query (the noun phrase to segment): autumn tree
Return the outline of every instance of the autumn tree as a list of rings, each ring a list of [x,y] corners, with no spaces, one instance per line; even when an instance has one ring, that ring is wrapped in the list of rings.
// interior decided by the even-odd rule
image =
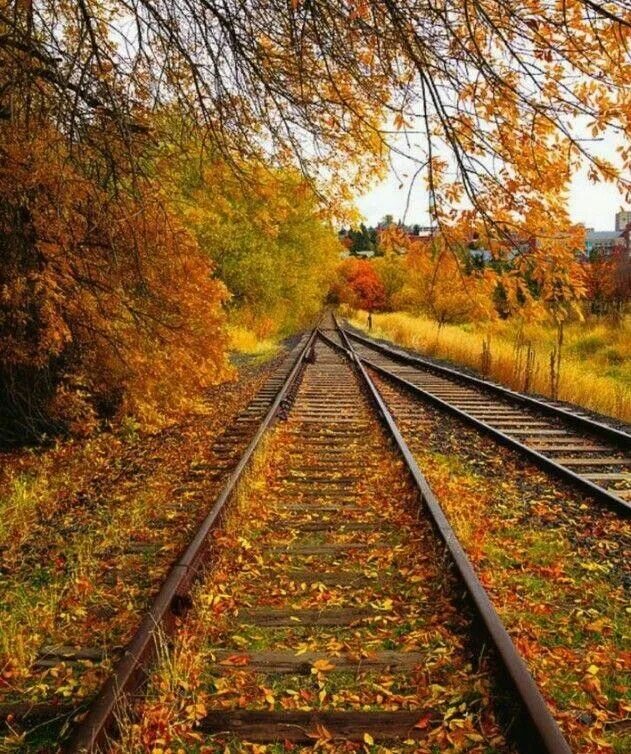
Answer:
[[[406,284],[407,272],[403,258],[392,255],[383,255],[372,260],[373,267],[377,275],[383,286],[385,298],[385,308],[391,310],[396,308],[397,300],[398,295]]]
[[[61,4],[48,0],[32,3],[3,1],[1,50],[7,78],[15,82],[3,91],[5,111],[14,118],[16,105],[10,91],[26,79],[47,89],[50,111],[62,123],[68,139],[75,142],[96,114],[125,135],[145,126],[146,113],[175,102],[206,126],[208,141],[229,160],[271,149],[279,156],[292,155],[308,175],[323,177],[339,170],[338,199],[348,178],[361,184],[370,179],[391,147],[405,151],[428,181],[439,221],[447,226],[454,202],[466,198],[482,219],[496,223],[498,211],[521,217],[531,201],[546,206],[579,157],[587,161],[593,179],[620,180],[625,189],[631,151],[624,145],[616,169],[594,156],[571,123],[579,118],[596,136],[611,127],[627,134],[629,117],[627,37],[631,11],[624,0],[610,2],[529,0],[521,5],[507,0],[453,0],[439,5],[424,0],[301,1],[257,0],[245,3],[234,0],[90,0]],[[406,151],[391,133],[411,127],[422,136],[418,148]]]
[[[631,299],[631,259],[627,251],[623,248],[618,248],[611,254],[604,254],[598,250],[585,260],[584,265],[585,284],[587,291],[586,295],[590,306],[591,312],[596,314],[619,313]]]
[[[195,236],[200,247],[213,263],[216,277],[224,283],[230,294],[228,305],[232,320],[242,323],[260,336],[292,332],[309,324],[320,309],[343,248],[308,182],[297,170],[274,168],[255,162],[240,162],[238,175],[218,153],[211,159],[198,159],[199,150],[190,144],[184,156],[167,144],[158,160],[157,169],[162,181],[171,186],[172,205]]]
[[[350,258],[343,261],[340,265],[338,273],[338,280],[333,287],[335,299],[350,306],[355,309],[361,309],[371,312],[384,308],[386,302],[386,292],[383,284],[378,275],[372,262],[368,260],[354,259]]]
[[[147,133],[136,123],[123,133],[121,120],[91,104],[91,115],[72,138],[57,103],[59,81],[42,75],[40,68],[47,65],[34,24],[35,4],[18,3],[10,24],[31,23],[30,43],[7,45],[6,36],[0,46],[7,108],[0,126],[0,246],[3,262],[0,274],[0,442],[31,440],[62,431],[87,432],[103,422],[131,412],[148,425],[160,424],[166,412],[180,409],[199,390],[224,378],[229,372],[225,352],[222,303],[227,295],[223,285],[212,278],[212,262],[201,254],[195,240],[166,204],[164,192],[150,175],[138,169],[140,156],[148,157]]]
[[[467,273],[463,257],[455,254],[441,238],[436,238],[429,240],[408,240],[406,253],[402,260],[402,265],[405,272],[405,282],[393,298],[393,304],[398,308],[424,314],[436,322],[439,332],[445,324],[451,324],[480,319],[492,319],[495,315],[492,297],[495,282],[491,277],[479,272]]]
[[[213,278],[211,264],[176,217],[166,211],[162,195],[156,187],[147,183],[138,199],[127,193],[115,194],[70,164],[63,135],[44,125],[19,139],[3,124],[4,144],[0,161],[0,246],[3,262],[0,272],[0,414],[3,440],[25,439],[64,429],[89,430],[97,421],[130,411],[150,423],[156,423],[160,411],[177,408],[203,386],[212,384],[227,375],[221,305],[226,296],[225,288]]]

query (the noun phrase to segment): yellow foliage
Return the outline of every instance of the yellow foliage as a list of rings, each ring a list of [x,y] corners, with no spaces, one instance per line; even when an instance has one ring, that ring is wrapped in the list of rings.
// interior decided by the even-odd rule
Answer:
[[[173,202],[184,222],[194,233],[201,248],[213,262],[217,276],[227,287],[231,295],[229,306],[231,322],[265,339],[278,334],[286,334],[309,324],[322,306],[341,248],[330,223],[321,217],[321,208],[311,185],[295,171],[278,169],[256,163],[240,163],[240,174],[220,159],[201,161],[198,156],[176,158],[169,151],[159,162],[160,173],[169,183]]]
[[[381,231],[379,237],[380,246],[385,252],[385,257],[372,261],[387,291],[388,308],[424,312],[442,326],[447,323],[462,322],[471,319],[493,319],[496,315],[492,298],[498,278],[489,270],[467,271],[464,257],[448,246],[445,238],[439,235],[430,240],[413,240],[402,228],[391,226]]]
[[[278,351],[279,345],[277,340],[269,338],[259,338],[256,333],[242,326],[236,325],[228,325],[229,345],[230,349],[235,352],[263,358],[267,358],[272,356]]]
[[[132,412],[149,425],[159,424],[163,413],[183,407],[198,389],[215,383],[228,375],[221,304],[227,295],[224,286],[212,277],[212,266],[191,235],[172,212],[165,208],[166,200],[153,182],[138,180],[134,191],[105,189],[86,170],[70,165],[63,139],[53,128],[42,124],[33,136],[6,138],[0,168],[0,243],[3,249],[3,265],[0,275],[0,412],[6,437],[34,435],[55,430],[90,431],[98,420]],[[85,148],[86,163],[99,160]]]

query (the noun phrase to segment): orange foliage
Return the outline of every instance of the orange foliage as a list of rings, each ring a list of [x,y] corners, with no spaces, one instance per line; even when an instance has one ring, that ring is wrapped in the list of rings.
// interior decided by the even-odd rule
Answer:
[[[0,162],[0,241],[4,261],[0,275],[0,406],[6,440],[63,429],[88,430],[100,419],[131,411],[152,424],[158,419],[158,412],[177,407],[193,391],[226,375],[220,306],[226,292],[221,284],[211,279],[212,267],[180,223],[165,209],[159,191],[148,181],[137,181],[134,191],[107,187],[71,163],[60,135],[43,123],[28,136],[19,137],[6,125]]]
[[[444,239],[439,236],[432,239],[413,239],[396,227],[381,231],[380,242],[387,254],[405,254],[399,258],[403,273],[403,286],[393,295],[390,303],[393,309],[401,309],[425,313],[437,322],[439,326],[474,319],[485,319],[494,317],[492,296],[496,283],[493,275],[487,271],[468,272],[464,258],[448,247]]]
[[[610,256],[598,256],[585,264],[584,268],[587,297],[591,302],[593,310],[599,312],[622,307],[625,303],[631,299],[631,261],[625,249],[618,249]]]
[[[99,119],[124,133],[153,128],[159,140],[168,138],[152,115],[166,103],[177,103],[173,111],[204,124],[203,140],[232,167],[251,160],[297,166],[328,201],[334,216],[347,215],[353,193],[360,193],[384,171],[391,148],[412,158],[429,191],[432,220],[452,246],[465,246],[474,231],[493,255],[511,254],[517,237],[535,242],[525,266],[528,278],[538,284],[544,302],[580,297],[580,286],[558,293],[576,269],[570,262],[576,239],[565,206],[570,179],[582,165],[592,181],[616,182],[627,198],[631,197],[628,175],[631,166],[628,31],[630,20],[628,2],[482,0],[433,4],[414,0],[300,3],[241,2],[225,0],[221,17],[207,0],[177,0],[152,4],[122,1],[62,3],[44,0],[38,3],[15,3],[0,17],[0,68],[3,72],[0,114],[22,127],[38,109],[60,119],[68,142],[76,147]],[[519,266],[504,287],[510,308],[530,295]],[[615,133],[621,138],[615,164],[602,158],[584,133],[599,140]],[[135,30],[133,44],[120,44],[129,24]],[[102,153],[112,157],[107,137],[101,140]],[[296,54],[296,29],[300,29],[300,54]],[[143,166],[144,153],[133,167]],[[410,131],[421,137],[408,141]]]
[[[339,268],[339,279],[334,285],[333,289],[335,298],[341,303],[345,303],[356,309],[371,311],[384,308],[386,301],[386,294],[384,286],[377,273],[372,263],[367,260],[350,258],[343,261]]]

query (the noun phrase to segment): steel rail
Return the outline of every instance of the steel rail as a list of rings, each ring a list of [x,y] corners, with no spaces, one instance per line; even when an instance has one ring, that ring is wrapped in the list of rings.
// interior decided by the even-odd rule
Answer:
[[[631,515],[631,503],[610,492],[556,461],[499,429],[441,398],[365,357],[358,355],[362,362],[381,375],[415,395],[450,413],[484,433],[490,436],[501,444],[525,455],[537,465],[558,477],[572,484],[625,517]],[[348,335],[348,331],[342,330]]]
[[[531,675],[493,606],[468,557],[402,435],[385,402],[346,335],[333,317],[345,348],[320,332],[319,336],[345,353],[353,363],[374,404],[378,414],[399,451],[430,515],[433,525],[446,547],[478,617],[483,625],[505,674],[505,678],[519,702],[520,716],[515,722],[514,735],[521,751],[530,754],[571,754],[570,748]]]
[[[546,402],[537,398],[510,389],[492,382],[464,373],[453,368],[438,364],[375,341],[346,328],[340,328],[351,338],[398,361],[423,368],[425,370],[457,380],[462,383],[475,386],[489,393],[493,393],[506,399],[519,403],[556,418],[561,419],[595,435],[605,438],[614,444],[624,449],[631,449],[631,434],[604,423],[585,416],[578,415],[567,409]]]
[[[256,432],[208,513],[182,555],[170,571],[114,670],[89,708],[86,717],[77,725],[63,750],[69,754],[90,754],[101,751],[109,736],[115,734],[118,714],[124,709],[125,700],[141,687],[146,678],[147,668],[156,657],[161,636],[172,632],[177,619],[192,606],[187,592],[200,573],[202,564],[209,554],[209,535],[219,522],[236,487],[261,440],[276,418],[293,384],[299,377],[306,357],[316,337],[317,324],[299,354]]]
[[[576,473],[516,439],[496,428],[458,408],[400,376],[363,357],[359,357],[364,364],[388,379],[412,393],[463,420],[507,447],[518,450],[543,469],[566,481],[571,483],[599,500],[618,513],[626,517],[631,515],[631,503],[624,500]]]

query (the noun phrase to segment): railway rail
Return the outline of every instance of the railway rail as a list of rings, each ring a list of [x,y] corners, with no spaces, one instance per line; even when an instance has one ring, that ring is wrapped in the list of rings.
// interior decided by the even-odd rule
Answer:
[[[191,587],[204,573],[203,565],[215,556],[211,534],[222,526],[262,438],[282,434],[281,453],[270,495],[278,521],[261,532],[259,559],[269,563],[261,577],[269,603],[252,609],[247,600],[231,614],[228,636],[248,626],[267,636],[269,650],[241,648],[248,662],[221,668],[221,673],[290,674],[351,671],[355,680],[376,669],[394,673],[405,702],[393,709],[387,692],[357,706],[351,694],[340,707],[316,705],[311,709],[228,709],[218,704],[198,722],[197,734],[210,740],[289,741],[309,745],[320,739],[347,741],[409,741],[424,738],[445,716],[425,703],[419,674],[437,672],[421,639],[413,652],[408,644],[379,650],[375,643],[386,627],[401,623],[411,635],[427,637],[429,625],[441,634],[452,660],[446,676],[471,673],[471,683],[486,684],[498,720],[494,741],[498,751],[546,754],[568,754],[569,747],[535,683],[500,620],[366,368],[344,331],[329,320],[306,338],[247,449],[228,476],[225,485],[184,554],[173,567],[148,612],[109,679],[66,745],[67,752],[94,752],[106,750],[122,707],[140,695],[155,660],[158,635],[175,634],[192,607]],[[327,585],[335,597],[331,607],[298,600],[303,584]],[[307,653],[297,651],[306,633],[324,645]],[[354,647],[353,652],[330,652],[331,638],[325,631],[334,629],[336,646]],[[219,665],[233,650],[227,644],[214,650]],[[444,625],[434,612],[440,604],[449,616]],[[253,588],[257,579],[245,573],[246,585]],[[396,515],[403,524],[394,528],[389,520]],[[254,411],[259,417],[268,395]],[[205,578],[212,584],[213,570],[208,568]],[[471,731],[484,739],[485,729]],[[368,574],[362,565],[374,563]]]
[[[256,434],[270,413],[282,413],[284,403],[290,396],[283,389],[292,370],[300,361],[309,339],[309,332],[294,342],[292,347],[265,379],[252,398],[216,438],[206,454],[192,462],[187,473],[181,477],[178,492],[184,491],[196,497],[200,489],[212,500],[218,495],[239,464]],[[47,740],[68,726],[68,722],[85,712],[90,702],[89,697],[74,698],[57,695],[53,683],[51,697],[37,701],[15,700],[15,695],[6,695],[0,705],[0,749],[2,749],[2,735],[13,729],[20,731],[46,731]],[[33,667],[33,681],[65,663],[72,666],[75,677],[80,678],[83,673],[88,673],[97,679],[108,677],[110,662],[121,656],[121,645],[115,632],[107,647],[101,638],[98,646],[78,647],[70,634],[64,642],[49,643],[42,647]],[[145,543],[133,541],[120,546],[121,563],[126,562],[130,554],[136,559],[145,553]],[[184,586],[180,592],[173,597],[166,618],[172,618],[171,612],[185,612],[187,600],[181,596],[187,591]],[[149,615],[158,614],[164,606],[164,586],[155,599]],[[123,660],[135,649],[132,641],[123,655]],[[147,660],[154,650],[150,645]],[[154,589],[160,586],[159,580]]]
[[[361,363],[414,395],[455,416],[504,445],[521,453],[545,470],[573,484],[591,496],[627,517],[631,511],[631,435],[620,429],[595,420],[585,414],[520,393],[435,363],[364,336],[349,328],[341,328],[337,322],[330,335],[348,339],[343,346],[353,349]]]

